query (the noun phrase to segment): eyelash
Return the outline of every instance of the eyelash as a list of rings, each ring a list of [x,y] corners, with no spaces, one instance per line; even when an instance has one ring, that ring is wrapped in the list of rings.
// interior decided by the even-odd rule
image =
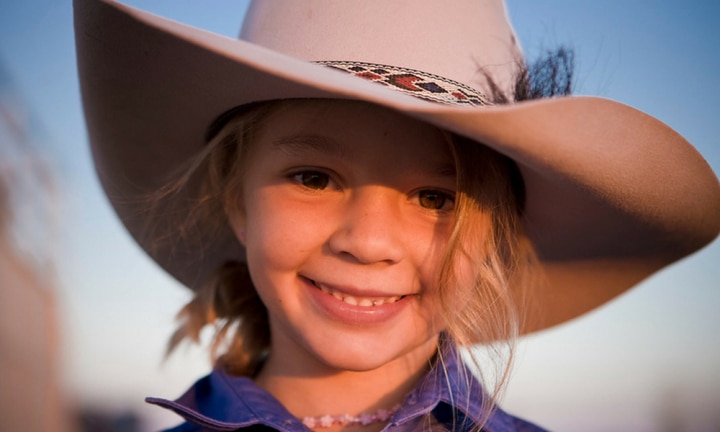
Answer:
[[[454,209],[455,195],[441,190],[429,189],[423,189],[417,192],[417,199],[420,206],[426,209],[437,212],[449,212]],[[425,197],[429,195],[433,195],[436,197],[432,200],[427,202],[429,204],[434,204],[430,206],[423,205],[423,194],[427,194]]]
[[[296,172],[291,174],[292,179],[298,184],[309,189],[316,190],[324,190],[330,184],[331,180],[329,175],[320,171],[312,170],[306,170],[304,171]],[[306,183],[305,176],[313,176],[316,181],[319,177],[322,181],[320,186],[311,186]]]
[[[431,211],[447,213],[453,210],[454,206],[455,198],[454,194],[435,189],[421,189],[416,194],[418,204],[423,208]],[[321,171],[315,170],[305,170],[293,173],[289,176],[294,182],[303,187],[311,190],[318,191],[324,190],[333,182],[330,175]],[[309,184],[312,182],[317,182],[314,184]],[[424,200],[429,199],[429,201]]]

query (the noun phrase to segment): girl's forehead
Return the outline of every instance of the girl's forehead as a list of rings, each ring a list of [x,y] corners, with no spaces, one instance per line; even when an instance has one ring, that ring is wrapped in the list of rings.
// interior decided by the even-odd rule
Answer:
[[[450,141],[447,133],[431,125],[391,110],[363,102],[339,100],[314,100],[283,103],[266,118],[255,137],[260,141],[265,150],[290,152],[311,151],[346,158],[351,158],[363,152],[374,151],[382,152],[388,157],[406,152],[434,160],[451,160]]]

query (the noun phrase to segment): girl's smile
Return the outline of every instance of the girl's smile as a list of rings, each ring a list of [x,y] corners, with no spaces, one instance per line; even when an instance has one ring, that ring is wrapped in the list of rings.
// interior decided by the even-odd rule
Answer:
[[[340,288],[323,283],[310,281],[312,300],[321,313],[325,313],[329,318],[348,324],[363,325],[382,324],[388,322],[403,310],[410,300],[406,295],[389,295],[367,289],[351,287],[344,287]]]
[[[353,290],[352,288],[338,289],[330,286],[324,283],[319,283],[315,281],[311,281],[315,287],[319,288],[323,292],[330,295],[343,302],[354,306],[366,307],[379,306],[386,304],[391,304],[396,302],[405,297],[404,295],[399,295],[388,297],[381,294],[374,295],[373,297],[358,297],[362,294],[355,295],[348,293]],[[365,292],[365,296],[371,293]]]
[[[269,312],[272,346],[263,373],[269,368],[338,371],[365,371],[390,367],[401,379],[425,367],[436,346],[437,336],[444,327],[436,311],[436,269],[453,225],[453,205],[456,184],[454,166],[447,138],[440,130],[387,110],[349,101],[298,101],[284,104],[266,118],[261,128],[255,131],[247,150],[240,210],[233,217],[233,227],[246,248],[248,265],[257,290]]]

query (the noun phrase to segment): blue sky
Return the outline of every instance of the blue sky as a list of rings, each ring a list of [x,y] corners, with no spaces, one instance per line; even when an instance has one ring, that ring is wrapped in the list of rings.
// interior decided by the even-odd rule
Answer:
[[[153,426],[174,424],[176,418],[143,406],[142,397],[150,395],[173,397],[209,368],[202,350],[184,349],[163,364],[162,355],[174,314],[190,295],[149,261],[128,237],[107,204],[95,177],[87,147],[75,68],[71,2],[64,0],[0,1],[0,60],[32,115],[37,148],[52,158],[62,203],[58,240],[49,251],[56,261],[64,338],[63,369],[68,390],[80,402],[140,410]],[[557,431],[659,430],[674,412],[686,429],[701,431],[720,424],[720,368],[720,243],[716,244],[656,275],[621,298],[580,319],[524,340],[515,375],[506,395],[505,408]],[[714,21],[720,14],[720,2],[634,1],[508,0],[508,7],[521,42],[530,57],[540,49],[566,43],[577,50],[577,93],[613,98],[643,110],[663,120],[691,141],[716,171],[720,173],[719,116],[720,87],[717,76],[720,65],[720,30]],[[197,26],[231,36],[237,35],[245,1],[132,0],[127,3]]]

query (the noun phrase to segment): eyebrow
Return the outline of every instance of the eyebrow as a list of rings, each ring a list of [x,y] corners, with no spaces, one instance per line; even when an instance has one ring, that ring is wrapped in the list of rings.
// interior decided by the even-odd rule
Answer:
[[[435,170],[434,171],[438,176],[443,177],[456,177],[457,173],[456,167],[454,163],[449,162],[440,166]]]
[[[300,155],[311,151],[337,157],[344,158],[348,157],[346,148],[342,146],[336,141],[326,136],[310,134],[297,134],[283,137],[272,143],[272,149],[281,151],[290,155]]]

